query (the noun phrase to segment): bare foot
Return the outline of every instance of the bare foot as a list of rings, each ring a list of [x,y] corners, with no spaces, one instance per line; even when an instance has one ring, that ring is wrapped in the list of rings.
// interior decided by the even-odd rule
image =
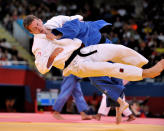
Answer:
[[[120,124],[122,120],[122,115],[119,110],[121,110],[119,108],[121,107],[116,107],[116,124]]]
[[[130,116],[129,114],[127,121],[129,122],[135,120],[136,118],[132,113]]]
[[[160,75],[160,74],[164,69],[164,59],[163,59],[161,60],[157,63],[157,64],[152,67],[148,69],[144,69],[143,72],[143,78],[153,78]]]
[[[60,114],[59,112],[55,111],[54,111],[53,115],[55,119],[60,120],[64,120],[64,119]]]
[[[97,120],[100,121],[102,115],[100,114],[95,114],[97,115],[93,115],[92,118]]]
[[[84,120],[91,120],[92,119],[91,116],[88,115],[84,112],[80,112],[81,115],[81,119]]]

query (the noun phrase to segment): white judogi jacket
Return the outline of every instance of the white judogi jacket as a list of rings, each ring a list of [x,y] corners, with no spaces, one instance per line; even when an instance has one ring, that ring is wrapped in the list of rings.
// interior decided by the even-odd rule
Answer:
[[[77,39],[76,38],[72,40],[73,39],[66,39],[50,41],[48,40],[47,39],[45,34],[38,34],[34,35],[34,40],[32,48],[32,51],[35,56],[35,64],[40,73],[44,74],[50,70],[52,66],[55,66],[56,68],[63,69],[65,64],[65,61],[69,58],[73,51],[80,47],[82,42],[81,40]],[[59,54],[54,60],[53,65],[51,65],[48,69],[47,66],[48,59],[49,57],[56,48],[60,48],[64,49],[63,52],[59,53]]]

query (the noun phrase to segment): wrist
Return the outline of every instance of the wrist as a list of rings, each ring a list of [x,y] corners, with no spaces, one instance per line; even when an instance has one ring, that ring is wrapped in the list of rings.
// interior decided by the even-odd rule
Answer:
[[[51,33],[51,31],[47,29],[45,29],[44,31],[45,32],[43,33],[47,35]]]

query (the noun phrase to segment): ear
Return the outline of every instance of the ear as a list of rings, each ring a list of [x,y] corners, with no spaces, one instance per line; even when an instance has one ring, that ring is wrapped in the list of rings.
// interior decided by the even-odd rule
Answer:
[[[30,32],[29,33],[33,34],[33,33],[30,29],[26,29]]]
[[[33,32],[29,31],[31,34],[35,34]]]

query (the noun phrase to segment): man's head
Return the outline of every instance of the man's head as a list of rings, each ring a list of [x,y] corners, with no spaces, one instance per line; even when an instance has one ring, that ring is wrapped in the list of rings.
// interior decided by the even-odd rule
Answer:
[[[37,34],[44,33],[45,32],[45,28],[44,28],[42,20],[33,15],[30,15],[26,16],[26,17],[23,22],[24,27],[31,33],[33,34]]]

